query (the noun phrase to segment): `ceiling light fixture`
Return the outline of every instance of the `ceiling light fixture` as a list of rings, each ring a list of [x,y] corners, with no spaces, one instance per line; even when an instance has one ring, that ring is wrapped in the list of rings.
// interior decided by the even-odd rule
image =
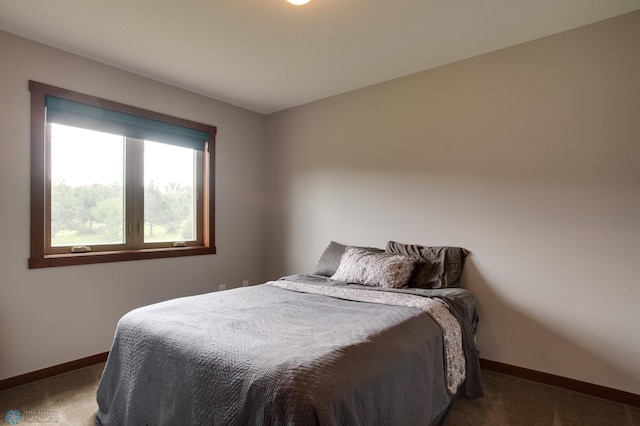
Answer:
[[[302,5],[306,4],[311,0],[286,0],[290,3],[294,5]]]

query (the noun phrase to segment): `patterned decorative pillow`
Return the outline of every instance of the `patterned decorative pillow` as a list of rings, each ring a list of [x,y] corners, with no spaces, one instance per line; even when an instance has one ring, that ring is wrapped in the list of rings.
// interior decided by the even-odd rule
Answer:
[[[339,267],[335,273],[331,278],[334,280],[365,285],[389,288],[401,288],[406,287],[408,282],[419,259],[415,257],[383,253],[375,253],[362,248],[352,247],[348,247],[344,252]]]

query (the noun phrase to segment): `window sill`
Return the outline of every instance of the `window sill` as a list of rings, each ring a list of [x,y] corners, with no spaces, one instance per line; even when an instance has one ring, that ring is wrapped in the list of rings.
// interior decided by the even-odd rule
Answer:
[[[167,258],[201,255],[207,255],[216,254],[216,247],[208,247],[200,246],[198,247],[164,248],[158,249],[129,250],[115,251],[66,254],[46,255],[42,257],[31,257],[29,261],[28,269],[46,268],[50,267],[80,265],[137,260]]]

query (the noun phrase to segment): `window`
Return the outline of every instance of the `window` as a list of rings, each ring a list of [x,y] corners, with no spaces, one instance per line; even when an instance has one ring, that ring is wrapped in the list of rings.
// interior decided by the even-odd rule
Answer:
[[[214,198],[214,152],[216,127],[197,123],[30,81],[32,120],[31,136],[31,252],[29,267],[34,268],[215,253]]]

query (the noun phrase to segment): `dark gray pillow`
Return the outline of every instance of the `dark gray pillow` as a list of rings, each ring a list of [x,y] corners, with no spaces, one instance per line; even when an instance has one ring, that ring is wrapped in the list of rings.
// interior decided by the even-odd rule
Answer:
[[[343,253],[348,246],[333,241],[332,240],[321,256],[312,274],[330,277],[335,274],[339,266]],[[376,248],[359,247],[377,253],[382,253],[384,250]]]
[[[392,241],[389,241],[386,248],[386,253],[420,257],[423,260],[417,265],[409,282],[409,287],[426,288],[435,288],[458,287],[461,278],[466,257],[470,253],[466,249],[458,247],[432,247],[413,244],[403,244]]]

